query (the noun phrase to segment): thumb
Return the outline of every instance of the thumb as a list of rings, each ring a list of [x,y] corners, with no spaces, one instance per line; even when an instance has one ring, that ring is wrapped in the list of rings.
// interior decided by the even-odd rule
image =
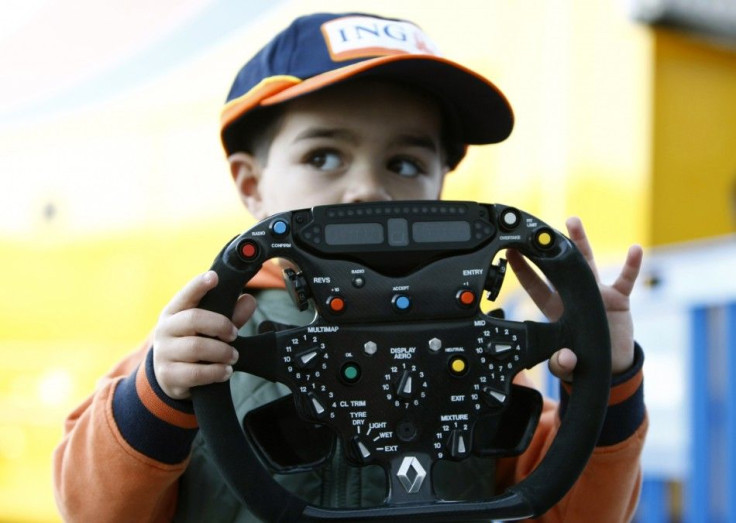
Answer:
[[[574,352],[567,348],[563,348],[553,354],[548,363],[550,372],[562,381],[572,382],[573,376],[573,371],[577,363],[577,357]]]
[[[232,321],[239,330],[251,317],[256,307],[256,300],[251,294],[243,294],[238,298],[233,311]]]

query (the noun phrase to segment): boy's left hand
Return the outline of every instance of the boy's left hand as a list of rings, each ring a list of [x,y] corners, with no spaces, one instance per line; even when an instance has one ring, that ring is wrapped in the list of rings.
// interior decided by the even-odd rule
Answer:
[[[630,369],[634,359],[633,321],[629,305],[629,298],[640,270],[643,256],[642,247],[635,245],[629,248],[624,266],[612,286],[601,283],[591,247],[580,219],[573,217],[565,221],[569,236],[588,262],[598,284],[608,321],[611,338],[612,364],[613,375]],[[558,293],[547,284],[532,268],[518,251],[508,250],[507,255],[508,261],[522,286],[547,318],[555,322],[563,313],[563,305]],[[577,361],[575,354],[566,347],[555,353],[549,360],[550,371],[561,380],[572,381],[572,373]]]

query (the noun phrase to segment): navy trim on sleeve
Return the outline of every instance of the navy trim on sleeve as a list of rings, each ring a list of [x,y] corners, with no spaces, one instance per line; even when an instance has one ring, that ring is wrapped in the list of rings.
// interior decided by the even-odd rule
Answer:
[[[606,415],[601,432],[596,446],[608,446],[613,445],[625,440],[635,433],[638,428],[644,420],[645,412],[643,396],[643,384],[637,388],[635,393],[623,402],[608,407]]]
[[[625,440],[634,434],[643,422],[646,415],[642,382],[634,393],[622,402],[608,406],[602,429],[596,446],[610,446]],[[635,344],[634,364],[626,372],[612,376],[611,386],[617,386],[633,378],[642,370],[644,359],[643,351],[639,345]],[[568,391],[560,384],[560,417],[564,416],[569,398]]]
[[[632,378],[642,370],[644,361],[644,354],[642,348],[635,341],[634,348],[634,361],[632,365],[628,370],[618,374],[613,374],[611,385],[613,387],[624,383]]]
[[[156,396],[169,406],[175,409],[188,414],[194,414],[193,404],[191,400],[177,400],[170,397],[163,391],[156,378],[153,366],[153,350],[149,350],[146,357],[145,364],[146,377],[150,385]]]
[[[120,382],[115,390],[112,405],[114,418],[121,435],[129,445],[146,456],[166,464],[177,464],[187,458],[190,452],[192,442],[197,433],[197,428],[182,428],[172,425],[157,417],[147,409],[139,397],[136,388],[136,377],[138,369]],[[158,396],[163,393],[155,381],[150,384]],[[166,397],[168,404],[175,408],[181,403]],[[147,368],[152,362],[151,354],[149,350],[145,364]],[[170,404],[175,401],[175,405]]]

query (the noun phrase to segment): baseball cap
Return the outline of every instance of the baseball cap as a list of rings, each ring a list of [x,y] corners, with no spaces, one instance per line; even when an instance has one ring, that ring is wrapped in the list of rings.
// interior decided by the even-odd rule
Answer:
[[[442,57],[435,44],[418,26],[408,21],[361,13],[318,13],[297,18],[244,65],[236,76],[221,114],[221,139],[227,155],[234,152],[238,130],[248,123],[248,115],[260,108],[279,104],[338,83],[357,78],[376,78],[392,80],[421,89],[435,96],[452,117],[458,139],[465,145],[497,143],[508,137],[513,127],[514,119],[510,105],[501,91],[485,77],[457,63]]]

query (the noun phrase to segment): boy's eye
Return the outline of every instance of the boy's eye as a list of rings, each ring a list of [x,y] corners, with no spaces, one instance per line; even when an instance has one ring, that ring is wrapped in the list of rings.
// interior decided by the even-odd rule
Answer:
[[[308,156],[307,161],[308,164],[318,169],[328,171],[340,168],[343,164],[341,156],[335,151],[323,150],[312,153]]]
[[[390,161],[388,165],[388,169],[404,177],[415,177],[425,171],[418,162],[414,160],[406,158],[395,158]]]

